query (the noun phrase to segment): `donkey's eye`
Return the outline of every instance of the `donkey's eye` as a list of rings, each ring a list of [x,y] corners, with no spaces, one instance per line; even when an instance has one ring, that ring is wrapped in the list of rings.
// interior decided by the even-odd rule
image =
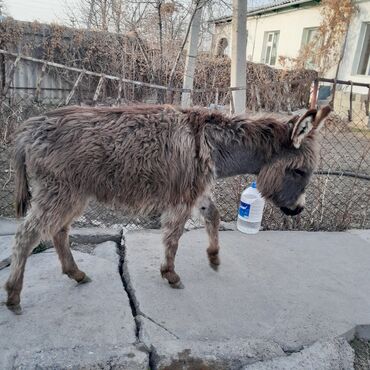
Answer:
[[[306,173],[304,170],[298,169],[294,169],[293,172],[298,175],[303,177],[307,174]]]

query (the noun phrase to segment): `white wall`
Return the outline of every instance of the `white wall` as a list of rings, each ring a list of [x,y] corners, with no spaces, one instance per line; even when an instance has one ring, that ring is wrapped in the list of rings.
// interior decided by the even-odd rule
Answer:
[[[280,36],[277,51],[278,56],[296,57],[301,46],[303,29],[307,27],[316,27],[321,23],[320,6],[315,6],[308,8],[299,8],[299,11],[295,10],[290,10],[268,15],[264,15],[256,17],[248,17],[247,22],[248,35],[247,48],[247,60],[260,63],[261,59],[264,37],[264,33],[268,31],[280,31]],[[226,37],[231,45],[231,23],[225,23],[217,25],[214,45],[217,45],[219,40],[223,37]],[[230,49],[226,55],[230,56]],[[281,67],[278,63],[274,67]]]
[[[349,32],[348,34],[347,45],[344,56],[339,73],[338,79],[345,80],[350,80],[354,82],[358,82],[370,84],[370,75],[359,75],[355,73],[356,68],[357,68],[361,50],[358,49],[359,41],[361,34],[361,30],[363,22],[367,22],[370,23],[370,0],[364,1],[356,1],[359,11],[350,26]],[[357,92],[367,94],[367,88],[354,87],[354,91]]]
[[[302,7],[298,9],[283,11],[273,14],[269,14],[256,17],[248,17],[247,22],[248,35],[247,48],[247,60],[258,63],[262,62],[261,61],[264,37],[265,32],[270,31],[280,31],[280,35],[277,50],[277,56],[296,57],[301,47],[303,31],[304,28],[319,26],[322,18],[320,12],[321,6],[319,6]],[[360,34],[361,26],[363,22],[370,22],[370,0],[356,0],[359,11],[350,26],[346,50],[339,73],[338,79],[349,80],[356,82],[361,82],[370,83],[370,76],[366,76],[356,75],[353,73],[354,63],[359,56],[357,51]],[[224,23],[216,26],[216,33],[213,45],[217,45],[219,39],[226,36],[231,46],[231,23]],[[334,78],[336,69],[334,66],[324,76],[328,78]],[[367,93],[367,88],[354,87],[354,92]],[[274,67],[281,68],[282,66],[277,62]],[[230,47],[226,54],[230,56]]]
[[[302,8],[298,11],[294,10],[285,11],[277,14],[266,15],[259,17],[248,18],[248,32],[247,59],[251,61],[259,63],[261,59],[264,37],[265,32],[270,31],[280,31],[279,41],[277,48],[277,56],[296,57],[301,46],[303,29],[309,27],[318,27],[321,21],[320,6],[315,6],[308,8]],[[281,67],[277,61],[275,67]]]

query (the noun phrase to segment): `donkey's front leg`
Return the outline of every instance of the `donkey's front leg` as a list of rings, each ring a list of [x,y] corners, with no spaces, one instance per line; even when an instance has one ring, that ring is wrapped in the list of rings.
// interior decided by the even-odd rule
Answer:
[[[199,199],[198,204],[200,212],[204,218],[206,230],[209,238],[209,245],[207,249],[207,252],[210,265],[214,270],[217,270],[220,264],[219,253],[219,231],[220,217],[219,212],[209,195],[204,195]]]
[[[180,277],[176,274],[174,261],[178,247],[178,243],[180,238],[183,233],[185,224],[191,213],[191,209],[185,205],[178,205],[178,206],[167,209],[163,216],[162,222],[163,228],[163,241],[165,249],[165,260],[161,267],[161,273],[162,277],[167,279],[171,287],[176,288],[183,288]]]

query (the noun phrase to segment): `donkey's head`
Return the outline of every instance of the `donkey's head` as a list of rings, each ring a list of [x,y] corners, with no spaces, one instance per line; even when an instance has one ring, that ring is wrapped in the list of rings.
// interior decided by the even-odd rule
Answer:
[[[313,109],[309,110],[302,116],[295,116],[288,121],[288,139],[279,152],[274,155],[269,163],[264,166],[259,173],[257,181],[258,187],[264,197],[270,200],[286,214],[291,216],[299,214],[304,208],[305,204],[305,189],[309,182],[317,163],[318,151],[316,140],[316,133],[322,128],[325,117],[331,112],[330,107],[326,106],[319,110]]]

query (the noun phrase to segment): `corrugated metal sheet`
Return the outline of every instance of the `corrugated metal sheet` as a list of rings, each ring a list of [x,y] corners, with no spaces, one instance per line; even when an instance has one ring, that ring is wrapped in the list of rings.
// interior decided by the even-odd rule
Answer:
[[[18,64],[13,77],[10,89],[7,96],[13,99],[20,99],[33,98],[36,92],[37,82],[42,70],[43,64],[29,61],[21,59]],[[46,103],[56,103],[66,98],[71,88],[70,84],[62,80],[61,76],[51,67],[47,67],[47,68],[41,83],[41,88],[39,100]],[[24,46],[27,41],[27,37],[25,37],[17,47],[9,51],[17,53],[24,51]],[[7,76],[10,67],[14,60],[13,58],[7,59],[5,65],[5,75]],[[40,58],[40,50],[36,47],[35,47],[31,56],[38,58]],[[45,34],[41,33],[36,35],[36,45],[38,44],[37,39],[39,39],[40,45]]]

